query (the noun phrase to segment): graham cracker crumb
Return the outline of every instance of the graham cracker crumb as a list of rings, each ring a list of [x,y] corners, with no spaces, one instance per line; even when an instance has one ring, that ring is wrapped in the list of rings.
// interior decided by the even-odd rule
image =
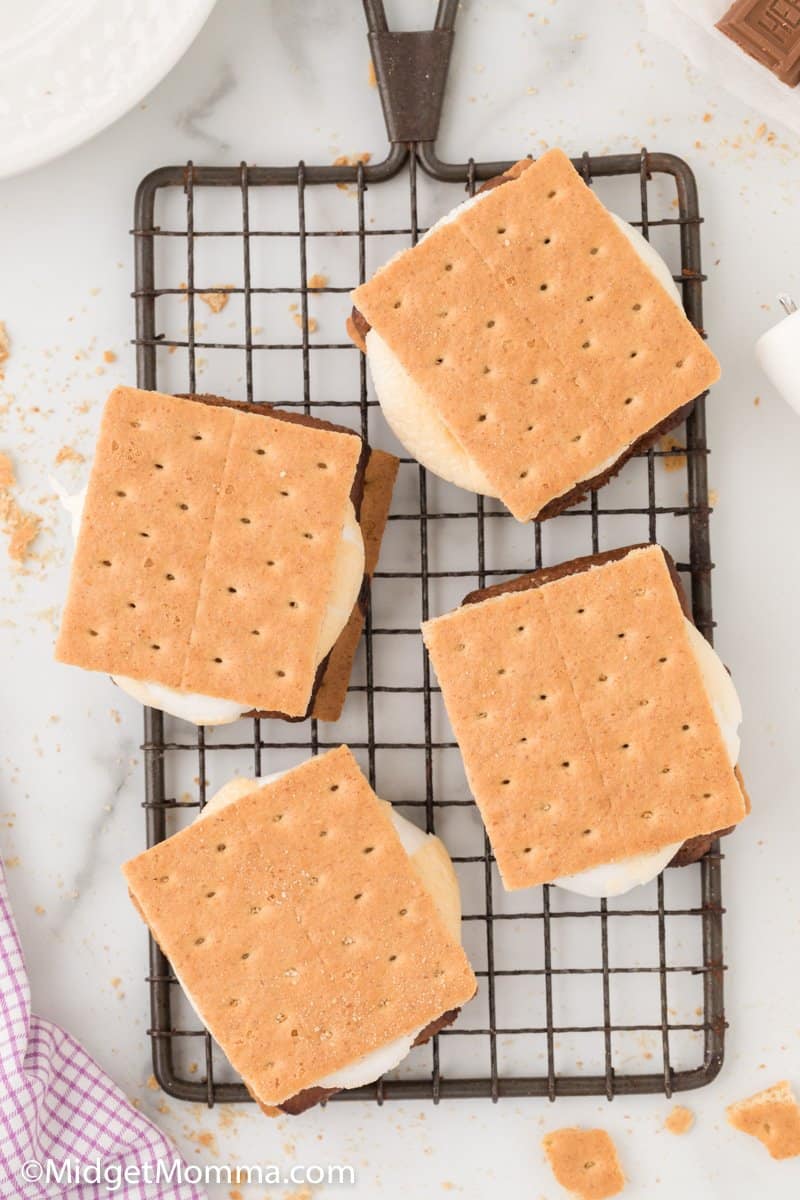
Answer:
[[[45,915],[46,911],[44,907],[40,905],[36,905],[34,910],[36,915],[39,916]]]
[[[159,1085],[154,1075],[151,1074],[146,1081],[146,1085],[149,1090],[155,1091],[159,1090]]]
[[[10,353],[10,339],[4,322],[0,321],[0,379],[4,378],[4,373],[3,366],[9,357]]]
[[[0,489],[4,490],[13,486],[15,482],[15,477],[12,463],[10,459],[7,455],[0,453]]]
[[[678,1135],[684,1135],[691,1129],[694,1123],[694,1114],[689,1108],[679,1105],[675,1105],[672,1109],[665,1120],[665,1127],[671,1134]]]
[[[230,299],[228,292],[211,291],[198,294],[200,298],[210,309],[214,313],[220,313],[227,305]],[[216,285],[225,288],[236,286],[232,284]]]
[[[73,447],[65,444],[61,447],[57,453],[54,461],[56,465],[66,462],[84,463],[85,459],[83,455]]]
[[[23,511],[9,492],[15,482],[13,466],[7,455],[0,453],[0,523],[9,540],[7,551],[9,557],[13,562],[22,563],[27,559],[31,545],[39,533],[42,522],[40,517]]]
[[[318,321],[313,317],[309,316],[306,321],[308,332],[313,334],[318,330]],[[302,314],[296,312],[293,316],[293,320],[298,327],[302,329],[303,325],[303,319]]]
[[[332,161],[334,166],[340,166],[345,165],[352,166],[356,166],[362,163],[365,165],[370,162],[372,156],[370,151],[352,155],[340,155]],[[336,187],[341,190],[352,194],[352,189],[350,184],[343,182],[337,182]]]
[[[117,354],[112,350],[108,349],[103,352],[103,358],[104,362],[109,364],[117,361]]]
[[[662,464],[665,470],[672,472],[684,469],[687,460],[685,455],[671,454],[662,458]],[[661,450],[667,452],[679,449],[685,449],[684,445],[671,435],[665,435],[660,440],[660,446]]]
[[[706,112],[703,116],[703,122],[708,123],[713,120],[713,116],[710,112]]]
[[[326,287],[328,283],[328,277],[320,273],[314,273],[308,280],[308,288],[311,290],[319,290]]]
[[[372,88],[377,88],[377,80],[374,63],[370,58],[368,69],[368,86]]]
[[[726,1110],[727,1119],[733,1127],[759,1139],[774,1159],[785,1159],[800,1155],[800,1110],[788,1081],[784,1080],[742,1101],[730,1105]]]
[[[758,395],[754,397],[754,401],[753,402],[756,407],[760,406],[761,400],[760,395],[759,397]]]
[[[563,1128],[546,1135],[543,1139],[543,1144],[549,1164],[558,1183],[580,1200],[605,1200],[620,1193],[625,1183],[613,1141],[605,1131],[600,1129],[587,1130],[576,1128]]]

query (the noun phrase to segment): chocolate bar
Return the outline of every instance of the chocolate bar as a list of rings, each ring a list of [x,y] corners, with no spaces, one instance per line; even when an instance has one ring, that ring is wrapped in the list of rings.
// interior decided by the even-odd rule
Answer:
[[[772,72],[781,81],[792,87],[800,83],[800,0],[737,0],[715,26],[749,55]]]

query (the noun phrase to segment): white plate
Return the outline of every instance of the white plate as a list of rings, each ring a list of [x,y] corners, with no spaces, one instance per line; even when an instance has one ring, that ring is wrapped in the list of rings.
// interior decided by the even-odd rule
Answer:
[[[82,143],[128,111],[160,81],[184,53],[208,17],[216,0],[20,0],[4,0],[0,7],[0,178],[42,163]]]

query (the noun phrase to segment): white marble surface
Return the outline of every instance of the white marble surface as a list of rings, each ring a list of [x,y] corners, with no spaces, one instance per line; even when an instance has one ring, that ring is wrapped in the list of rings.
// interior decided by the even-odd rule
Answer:
[[[118,864],[143,845],[140,710],[104,678],[71,671],[52,662],[54,627],[67,576],[68,528],[47,476],[77,487],[86,467],[53,461],[65,443],[89,455],[103,397],[114,382],[133,380],[131,207],[134,187],[150,167],[174,161],[330,162],[337,154],[369,151],[381,158],[385,142],[377,95],[367,84],[368,58],[359,5],[351,1],[222,0],[194,46],[168,79],[135,111],[87,145],[48,167],[0,184],[0,311],[14,343],[1,391],[0,445],[18,464],[23,502],[46,518],[35,561],[18,573],[0,562],[3,715],[0,754],[0,838],[39,1012],[69,1027],[135,1100],[174,1137],[193,1161],[352,1163],[359,1173],[358,1196],[436,1195],[445,1190],[475,1200],[500,1187],[515,1196],[561,1195],[544,1164],[538,1140],[545,1129],[567,1123],[602,1123],[616,1137],[630,1181],[626,1195],[746,1200],[757,1187],[774,1199],[800,1191],[800,1162],[772,1163],[758,1145],[726,1128],[723,1105],[787,1075],[800,1088],[798,889],[796,840],[798,664],[796,505],[800,499],[800,423],[758,374],[752,343],[778,317],[777,292],[800,289],[797,215],[800,198],[800,144],[794,134],[760,129],[762,117],[699,78],[675,51],[647,34],[642,6],[634,0],[589,5],[578,0],[464,4],[460,17],[440,149],[445,156],[514,157],[556,142],[572,153],[661,149],[686,156],[697,173],[702,197],[707,326],[725,374],[710,403],[711,483],[719,497],[713,527],[718,645],[734,674],[746,709],[743,767],[753,798],[753,815],[726,847],[728,1054],[717,1083],[687,1098],[698,1119],[692,1134],[674,1142],[661,1126],[669,1106],[663,1098],[546,1102],[335,1105],[297,1121],[267,1122],[250,1108],[207,1112],[162,1097],[146,1085],[150,1076],[144,934],[123,889]],[[405,5],[407,25],[433,5]]]

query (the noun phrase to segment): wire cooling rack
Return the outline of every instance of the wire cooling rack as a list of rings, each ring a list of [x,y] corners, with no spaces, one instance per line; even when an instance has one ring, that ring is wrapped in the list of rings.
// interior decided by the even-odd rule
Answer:
[[[463,938],[480,983],[477,997],[448,1028],[383,1079],[335,1098],[366,1099],[591,1095],[672,1092],[703,1086],[719,1073],[724,1051],[722,916],[718,845],[701,861],[612,901],[585,900],[553,887],[506,894],[500,881],[421,642],[419,621],[455,606],[466,592],[543,565],[637,541],[659,541],[672,551],[690,594],[697,626],[712,637],[704,396],[674,441],[638,457],[597,494],[544,525],[520,526],[496,503],[447,486],[404,456],[344,715],[337,725],[256,720],[200,730],[147,709],[145,715],[147,841],[151,846],[182,827],[233,774],[260,776],[347,741],[379,794],[447,843],[458,872],[464,904]],[[138,385],[170,391],[208,391],[290,407],[352,425],[374,444],[400,453],[368,384],[364,359],[343,334],[351,290],[401,246],[415,243],[429,224],[509,163],[443,163],[430,141],[403,143],[395,127],[391,153],[378,165],[210,168],[189,165],[156,170],[139,185],[135,210]],[[670,262],[690,320],[702,330],[699,212],[694,177],[680,158],[643,151],[640,155],[582,157],[574,163],[607,204],[641,230]],[[214,1103],[251,1099],[182,995],[168,962],[150,940],[153,1070],[163,1090],[177,1098]],[[365,2],[380,82],[399,39],[433,34],[389,35],[378,3]],[[437,14],[437,43],[424,51],[446,59],[456,5],[445,1]],[[381,89],[390,135],[398,121],[398,97]]]

